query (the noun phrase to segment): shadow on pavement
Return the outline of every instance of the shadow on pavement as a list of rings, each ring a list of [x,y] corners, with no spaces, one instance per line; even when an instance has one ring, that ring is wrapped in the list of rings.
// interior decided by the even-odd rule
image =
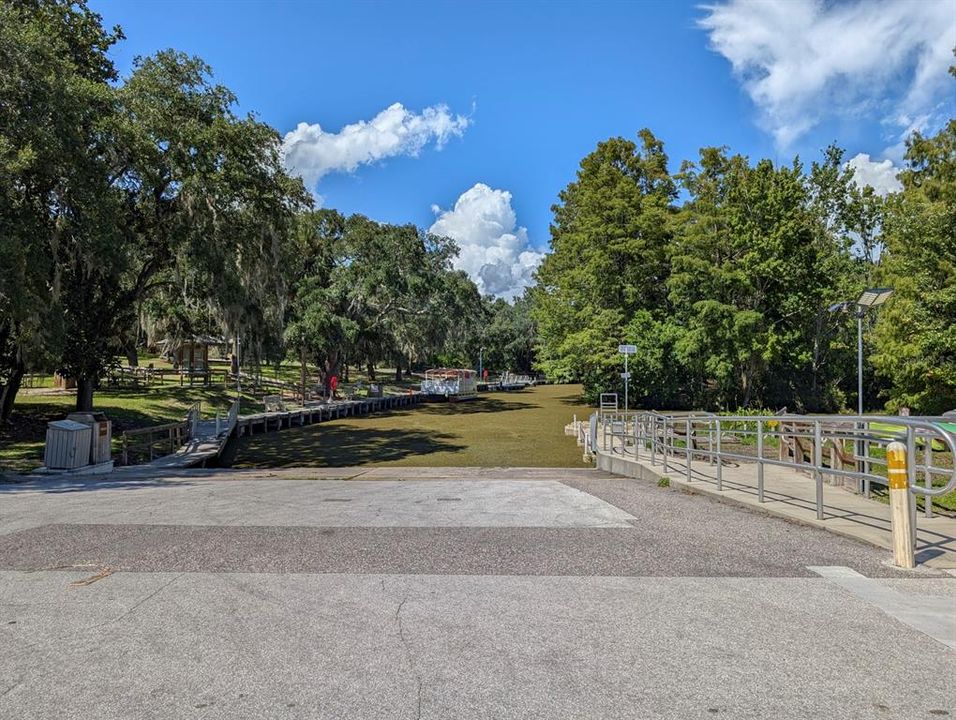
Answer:
[[[40,492],[54,494],[105,490],[140,489],[148,487],[182,487],[191,483],[175,480],[134,476],[128,477],[100,476],[45,477],[15,476],[13,481],[0,482],[0,494],[13,494],[31,492]],[[123,470],[117,471],[122,474]]]

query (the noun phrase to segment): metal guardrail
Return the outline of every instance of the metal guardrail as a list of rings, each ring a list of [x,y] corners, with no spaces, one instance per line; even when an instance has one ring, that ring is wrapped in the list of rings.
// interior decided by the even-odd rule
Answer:
[[[926,497],[924,511],[927,518],[933,515],[931,498],[956,490],[956,466],[945,468],[934,465],[934,455],[946,451],[956,461],[956,436],[940,425],[948,420],[937,417],[815,415],[750,415],[668,414],[649,412],[595,412],[597,426],[593,443],[605,451],[641,459],[643,454],[652,465],[662,463],[665,474],[676,459],[683,458],[687,482],[693,482],[692,460],[704,459],[714,466],[717,489],[722,491],[722,468],[728,461],[753,463],[756,467],[758,502],[764,502],[764,470],[767,465],[788,467],[811,475],[816,485],[816,509],[818,518],[823,519],[823,477],[847,479],[869,497],[871,484],[888,485],[887,477],[874,472],[874,467],[886,466],[885,451],[890,442],[904,442],[907,449],[907,471],[910,493]],[[778,457],[766,457],[765,449],[774,444],[778,446]],[[753,455],[740,451],[748,445],[755,447]]]

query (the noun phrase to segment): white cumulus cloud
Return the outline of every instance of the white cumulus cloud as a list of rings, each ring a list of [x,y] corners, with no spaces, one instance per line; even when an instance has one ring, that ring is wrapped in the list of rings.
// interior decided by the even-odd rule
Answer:
[[[352,172],[360,166],[401,155],[417,156],[426,145],[432,142],[440,150],[451,137],[460,137],[471,122],[466,116],[452,114],[447,106],[441,104],[425,108],[421,113],[411,112],[400,103],[394,103],[370,120],[364,120],[344,126],[337,132],[329,132],[317,124],[299,123],[297,127],[283,137],[283,151],[285,164],[289,171],[300,176],[309,188],[314,189],[317,182],[328,173],[338,171]]]
[[[865,153],[859,153],[848,161],[847,166],[854,171],[854,181],[858,187],[871,186],[878,195],[884,196],[902,189],[902,185],[897,178],[899,170],[889,158],[881,161],[871,160],[870,155]]]
[[[838,113],[850,115],[875,112],[904,133],[912,130],[913,118],[921,117],[926,125],[939,124],[952,79],[947,73],[956,39],[956,6],[952,0],[854,0],[839,3],[820,0],[795,0],[768,2],[761,0],[734,0],[705,7],[707,15],[698,22],[708,32],[712,48],[729,60],[736,74],[761,113],[761,123],[783,149],[827,116]]]
[[[521,295],[525,287],[533,284],[533,273],[545,255],[531,248],[525,227],[518,226],[510,192],[492,188],[482,183],[478,183],[458,197],[453,208],[446,210],[431,206],[437,217],[428,232],[453,238],[461,249],[454,266],[467,272],[481,292],[511,300]]]

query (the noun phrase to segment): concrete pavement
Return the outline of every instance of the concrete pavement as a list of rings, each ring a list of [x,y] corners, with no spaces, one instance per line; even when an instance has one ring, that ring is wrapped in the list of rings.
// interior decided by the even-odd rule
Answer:
[[[33,718],[808,718],[937,718],[956,713],[951,679],[956,673],[952,620],[956,615],[956,577],[931,570],[897,571],[880,548],[719,503],[592,470],[341,469],[280,474],[180,473],[172,479],[0,487],[0,717]]]

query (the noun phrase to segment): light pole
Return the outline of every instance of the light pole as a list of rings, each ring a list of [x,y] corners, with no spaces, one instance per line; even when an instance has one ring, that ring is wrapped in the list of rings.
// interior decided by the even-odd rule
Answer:
[[[236,401],[241,403],[241,372],[240,349],[240,338],[237,331],[236,338]]]
[[[855,308],[855,315],[857,319],[857,361],[858,415],[863,416],[863,320],[868,310],[883,304],[894,292],[893,288],[870,288],[863,291],[859,299],[855,301],[845,301],[832,305],[827,309],[831,312],[845,311]]]
[[[637,348],[633,345],[621,344],[618,348],[619,353],[624,354],[624,372],[621,376],[624,381],[624,411],[627,412],[628,408],[628,395],[630,374],[628,370],[628,356],[636,353]]]
[[[894,292],[893,288],[869,288],[864,290],[857,301],[846,301],[832,305],[828,308],[830,312],[847,311],[854,308],[857,321],[857,362],[858,416],[862,418],[864,410],[863,395],[863,319],[868,311],[883,304]],[[856,455],[863,458],[868,457],[868,442],[862,442],[859,438],[856,443]],[[868,461],[864,459],[863,464],[864,472],[868,472]]]

